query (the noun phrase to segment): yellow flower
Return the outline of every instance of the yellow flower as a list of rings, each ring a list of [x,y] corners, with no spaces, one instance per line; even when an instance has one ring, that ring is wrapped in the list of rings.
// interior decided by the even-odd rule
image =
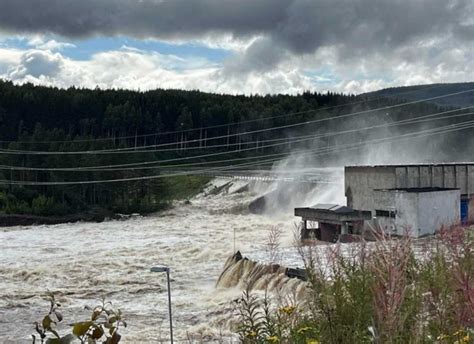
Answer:
[[[267,336],[267,341],[271,343],[275,343],[279,341],[277,340],[279,340],[277,336],[269,336],[268,338]]]
[[[257,335],[258,334],[254,331],[252,331],[248,333],[248,337],[256,337]]]
[[[303,327],[297,330],[298,335],[299,334],[301,334],[309,330],[311,330],[311,327]]]
[[[318,340],[314,339],[307,339],[306,344],[320,344],[320,342]]]
[[[288,315],[290,315],[295,311],[295,307],[291,305],[288,306],[284,307],[281,307],[279,310],[279,311]]]

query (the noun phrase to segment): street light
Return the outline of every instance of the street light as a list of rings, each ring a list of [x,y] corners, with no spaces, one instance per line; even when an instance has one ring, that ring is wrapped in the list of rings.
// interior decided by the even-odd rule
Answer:
[[[172,315],[171,299],[170,278],[170,268],[165,266],[157,266],[151,268],[150,271],[153,272],[159,273],[166,272],[167,276],[167,281],[168,301],[169,316],[170,332],[170,340],[171,344],[173,344],[173,336]]]

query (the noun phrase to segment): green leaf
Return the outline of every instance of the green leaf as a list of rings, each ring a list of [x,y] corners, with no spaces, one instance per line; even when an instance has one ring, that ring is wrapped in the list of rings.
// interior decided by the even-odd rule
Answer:
[[[93,323],[92,321],[85,321],[87,322],[83,322],[75,323],[73,326],[73,334],[77,336],[83,336],[89,329]]]
[[[43,318],[42,325],[43,329],[48,330],[52,329],[51,328],[51,325],[53,321],[52,320],[50,316],[48,315]]]

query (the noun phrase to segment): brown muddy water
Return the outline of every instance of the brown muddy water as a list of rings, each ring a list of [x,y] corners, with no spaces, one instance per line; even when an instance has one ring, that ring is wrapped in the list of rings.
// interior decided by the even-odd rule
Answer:
[[[67,330],[67,324],[74,321],[87,320],[89,315],[84,306],[98,304],[103,296],[123,311],[128,327],[121,331],[123,343],[167,342],[169,337],[167,305],[166,279],[164,274],[150,273],[150,268],[156,265],[167,265],[171,268],[174,330],[176,342],[189,342],[189,337],[199,341],[229,343],[233,341],[228,328],[230,302],[241,294],[239,288],[216,288],[216,282],[227,258],[236,250],[241,250],[244,255],[260,260],[265,260],[266,239],[272,227],[276,226],[282,230],[281,246],[288,250],[287,265],[299,265],[298,260],[292,252],[294,224],[296,220],[291,213],[260,215],[245,213],[245,205],[258,195],[251,192],[232,192],[243,186],[238,182],[223,194],[198,196],[188,204],[178,204],[171,210],[149,217],[99,223],[82,223],[5,228],[0,230],[0,343],[31,343],[31,335],[34,331],[33,322],[41,320],[48,311],[47,292],[53,292],[61,303],[65,320],[60,328],[63,332]]]

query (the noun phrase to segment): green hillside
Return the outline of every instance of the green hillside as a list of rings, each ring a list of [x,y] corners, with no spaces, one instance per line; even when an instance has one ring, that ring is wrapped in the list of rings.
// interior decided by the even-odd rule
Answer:
[[[474,89],[474,82],[469,82],[467,83],[456,83],[436,84],[389,88],[369,93],[364,94],[364,96],[373,97],[388,97],[412,101],[422,99],[438,97],[445,94],[452,93],[462,92]],[[469,92],[450,97],[431,100],[431,102],[440,106],[462,107],[474,105],[474,92]]]

